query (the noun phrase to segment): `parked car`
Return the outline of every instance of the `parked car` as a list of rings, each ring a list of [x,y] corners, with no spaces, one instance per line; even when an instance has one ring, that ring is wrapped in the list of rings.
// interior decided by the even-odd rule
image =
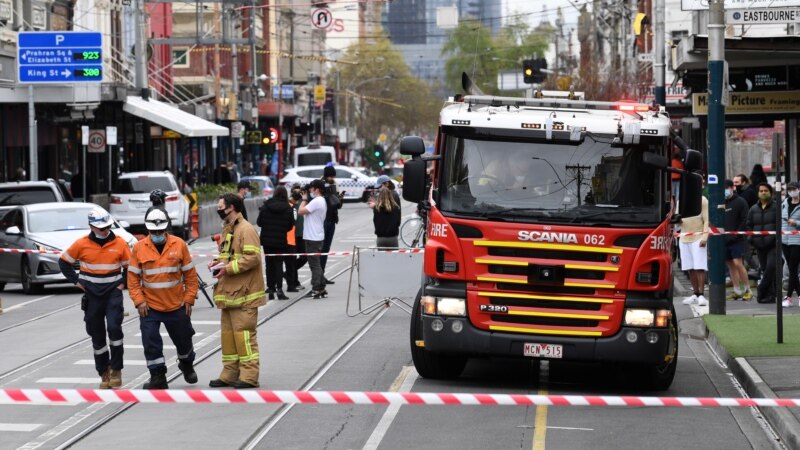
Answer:
[[[150,192],[156,189],[160,189],[166,193],[165,206],[171,221],[172,233],[185,239],[189,238],[191,231],[190,210],[189,203],[179,190],[177,183],[171,173],[154,171],[150,172],[134,172],[120,175],[117,184],[110,195],[109,204],[109,210],[117,220],[129,222],[131,231],[146,234],[144,223],[144,216],[147,209],[151,207]]]
[[[367,197],[365,189],[373,187],[376,183],[377,177],[371,177],[364,174],[357,170],[347,166],[336,165],[336,183],[340,191],[345,191],[344,200],[366,201]],[[321,178],[323,174],[324,165],[306,166],[287,169],[284,177],[280,179],[280,183],[286,185],[291,185],[297,183],[304,185],[315,179]]]
[[[266,176],[244,176],[240,178],[240,181],[244,181],[257,184],[259,188],[260,195],[267,199],[272,197],[274,190],[274,186],[271,179]]]
[[[17,206],[5,212],[0,219],[0,249],[24,249],[59,252],[67,249],[77,239],[89,233],[88,216],[91,209],[102,207],[89,203],[73,203],[56,202]],[[24,294],[35,294],[41,292],[45,284],[67,282],[61,273],[58,263],[59,255],[54,253],[30,253],[0,252],[0,292],[5,288],[6,283],[21,283]],[[112,231],[132,248],[138,240],[123,227],[127,223],[114,221]]]
[[[42,181],[27,181],[0,183],[0,212],[6,210],[10,209],[18,205],[24,205],[49,202],[72,202],[73,200],[69,190],[63,181],[57,181],[53,179],[47,179]]]

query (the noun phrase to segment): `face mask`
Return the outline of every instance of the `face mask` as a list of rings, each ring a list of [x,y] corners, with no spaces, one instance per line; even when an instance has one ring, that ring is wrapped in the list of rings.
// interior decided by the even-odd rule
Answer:
[[[740,185],[738,186],[735,187],[735,188],[738,194],[739,193],[740,193],[742,189],[742,186]]]
[[[166,234],[156,235],[151,234],[150,237],[151,241],[155,244],[163,244],[166,240]]]
[[[101,234],[95,233],[97,232],[92,231],[92,233],[96,238],[100,240],[104,240],[108,238],[110,234],[110,230],[105,230],[105,232]]]
[[[766,201],[770,199],[771,198],[771,194],[767,193],[759,193],[759,195],[758,196],[760,200]]]
[[[796,198],[800,195],[800,191],[796,190],[791,190],[793,191],[788,191],[788,195],[792,198]]]
[[[226,211],[225,213],[225,209],[218,209],[217,212],[219,216],[222,220],[225,220],[227,218],[228,214]]]
[[[729,199],[733,194],[733,190],[731,189],[726,189],[724,193],[724,197],[727,199]]]
[[[309,196],[312,200],[313,199],[316,197],[316,194],[312,192],[309,192]]]
[[[244,198],[251,198],[252,196],[252,192],[246,192]]]

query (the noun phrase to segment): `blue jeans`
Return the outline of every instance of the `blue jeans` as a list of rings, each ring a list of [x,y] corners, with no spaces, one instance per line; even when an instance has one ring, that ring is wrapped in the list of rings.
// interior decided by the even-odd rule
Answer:
[[[191,320],[186,314],[184,306],[176,310],[168,312],[163,312],[150,309],[146,317],[140,317],[140,327],[145,356],[148,369],[152,370],[166,367],[165,359],[163,353],[163,343],[160,333],[160,325],[163,323],[170,338],[176,347],[179,361],[193,363],[195,356],[192,341],[192,337],[195,333],[191,324]]]
[[[123,333],[122,329],[123,313],[123,296],[121,290],[114,288],[107,297],[98,297],[86,291],[87,308],[84,314],[85,325],[87,333],[91,338],[94,355],[94,359],[97,372],[101,375],[109,368],[120,371],[123,367]],[[106,338],[106,332],[108,336],[108,344]]]
[[[330,251],[331,246],[336,226],[336,223],[328,221],[324,221],[324,240],[322,246],[321,252],[326,253]],[[327,255],[320,256],[320,262],[322,269],[324,275],[327,259]]]

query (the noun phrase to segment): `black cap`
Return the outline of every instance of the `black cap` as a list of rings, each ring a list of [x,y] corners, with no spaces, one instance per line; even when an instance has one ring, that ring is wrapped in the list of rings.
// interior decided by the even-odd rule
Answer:
[[[323,171],[323,176],[326,177],[335,177],[336,175],[336,171],[334,167],[330,166],[326,166]]]

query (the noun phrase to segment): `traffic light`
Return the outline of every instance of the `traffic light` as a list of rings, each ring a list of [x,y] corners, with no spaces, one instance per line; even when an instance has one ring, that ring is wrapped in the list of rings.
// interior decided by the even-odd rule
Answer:
[[[523,81],[527,84],[541,83],[546,80],[547,75],[544,71],[547,67],[547,61],[543,58],[539,58],[535,59],[531,59],[523,60]]]
[[[523,61],[523,79],[524,83],[529,84],[534,84],[534,71],[533,60],[528,59]]]

